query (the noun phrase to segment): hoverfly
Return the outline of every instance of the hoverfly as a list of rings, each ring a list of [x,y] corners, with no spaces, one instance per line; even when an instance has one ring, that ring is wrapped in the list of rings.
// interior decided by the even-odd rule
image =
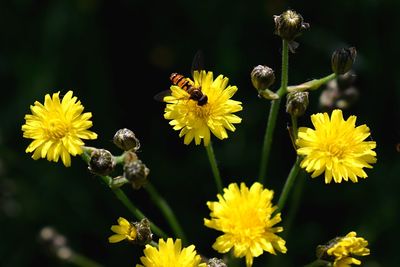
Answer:
[[[198,106],[202,106],[206,104],[209,98],[202,92],[201,84],[195,86],[194,82],[190,79],[181,74],[177,73],[172,73],[170,76],[170,80],[172,84],[177,86],[186,91],[190,95],[188,100],[192,100],[196,101]],[[203,65],[203,56],[201,50],[198,50],[193,59],[192,63],[191,72],[193,78],[194,76],[194,72],[197,71],[201,74],[201,72]],[[154,99],[158,101],[162,101],[165,96],[171,95],[171,90],[169,89],[161,92],[154,96]],[[200,75],[199,82],[201,83],[202,78]]]

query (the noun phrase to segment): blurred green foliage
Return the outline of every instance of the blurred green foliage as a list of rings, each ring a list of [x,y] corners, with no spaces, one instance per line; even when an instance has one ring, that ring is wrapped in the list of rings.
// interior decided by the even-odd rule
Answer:
[[[244,109],[239,115],[244,119],[227,141],[214,140],[214,148],[225,183],[243,181],[249,184],[255,180],[258,172],[260,149],[270,103],[258,98],[248,76],[255,65],[264,64],[273,68],[278,78],[280,74],[280,40],[273,32],[273,17],[290,7],[301,14],[312,27],[298,39],[300,46],[295,54],[290,54],[289,84],[296,84],[330,74],[330,54],[337,48],[355,46],[358,53],[354,69],[357,75],[356,85],[360,93],[360,100],[344,113],[358,115],[357,124],[367,124],[377,145],[378,161],[372,170],[367,170],[369,177],[356,184],[348,183],[324,185],[322,177],[312,180],[307,176],[296,185],[303,187],[299,203],[288,203],[281,217],[296,204],[298,211],[287,234],[288,254],[277,258],[265,254],[255,260],[255,266],[266,266],[266,262],[280,266],[300,266],[314,260],[315,246],[354,229],[370,242],[371,255],[362,259],[365,266],[396,266],[398,243],[400,163],[396,144],[400,143],[399,113],[400,85],[398,57],[398,1],[361,0],[311,1],[182,1],[137,1],[65,0],[43,1],[14,0],[0,2],[0,79],[1,83],[0,116],[0,265],[4,267],[33,266],[71,266],[57,259],[38,242],[38,233],[44,226],[53,226],[66,237],[72,249],[106,266],[134,266],[142,254],[141,249],[125,244],[107,244],[110,228],[120,216],[134,220],[131,215],[97,177],[91,175],[80,158],[74,158],[70,168],[42,160],[34,161],[24,151],[30,140],[23,139],[21,129],[25,115],[35,100],[42,102],[45,94],[72,89],[88,110],[93,113],[94,130],[100,137],[87,145],[105,148],[116,154],[121,153],[110,141],[119,128],[131,128],[142,143],[139,156],[151,170],[149,178],[174,209],[190,240],[201,254],[219,256],[210,248],[219,232],[203,227],[203,218],[209,216],[206,201],[216,199],[216,191],[205,150],[202,146],[186,146],[163,118],[164,104],[152,100],[155,94],[170,87],[169,74],[177,71],[189,76],[192,57],[199,48],[205,53],[206,69],[226,75],[239,89],[234,99],[242,101]],[[266,187],[274,190],[277,199],[295,157],[286,130],[290,119],[282,106],[276,129]],[[144,190],[136,191],[127,186],[124,191],[151,219],[168,232],[167,224]],[[310,94],[309,115],[318,111],[319,90]],[[299,125],[309,125],[309,116],[300,118]]]

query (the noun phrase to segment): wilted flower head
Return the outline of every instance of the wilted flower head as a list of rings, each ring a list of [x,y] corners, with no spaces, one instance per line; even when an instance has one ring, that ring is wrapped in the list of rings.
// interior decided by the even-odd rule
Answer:
[[[226,253],[233,248],[233,253],[235,257],[246,257],[246,266],[252,266],[254,257],[258,257],[265,251],[275,255],[277,250],[282,253],[286,253],[285,240],[275,234],[283,231],[283,227],[273,227],[282,220],[280,213],[273,214],[277,207],[272,205],[273,191],[263,188],[262,184],[256,182],[249,188],[243,183],[239,186],[235,183],[230,184],[224,191],[223,195],[217,194],[219,202],[207,202],[207,205],[211,211],[210,215],[212,219],[204,219],[205,226],[224,232],[223,236],[219,236],[213,246],[214,249],[221,253]]]
[[[33,140],[27,148],[26,153],[33,152],[32,159],[46,158],[50,161],[58,162],[60,157],[66,167],[71,166],[71,160],[70,155],[74,156],[82,153],[83,139],[97,139],[97,134],[88,130],[92,125],[90,119],[93,115],[89,112],[83,113],[84,108],[80,101],[78,101],[77,97],[73,97],[73,91],[68,91],[64,96],[60,102],[59,92],[55,93],[51,96],[47,93],[43,104],[37,101],[30,107],[32,114],[25,115],[26,122],[22,127],[23,137]]]
[[[193,100],[187,91],[176,85],[171,86],[171,95],[163,98],[167,103],[164,116],[167,120],[172,120],[168,123],[172,125],[174,130],[180,130],[179,136],[184,138],[184,144],[190,144],[194,140],[196,145],[200,145],[202,138],[205,146],[209,145],[210,139],[210,131],[219,139],[224,139],[228,137],[227,130],[234,131],[236,129],[233,124],[240,123],[242,119],[232,113],[242,110],[241,102],[229,99],[237,92],[237,86],[228,86],[228,78],[219,75],[214,81],[212,72],[194,71],[194,81],[186,78],[191,86],[195,86],[197,88],[201,88],[201,92],[208,97],[205,104],[199,105],[197,101]]]
[[[296,143],[298,147],[297,151],[298,155],[305,156],[300,165],[308,172],[312,172],[311,178],[317,177],[325,172],[325,183],[330,183],[332,179],[338,184],[343,180],[348,181],[349,178],[352,182],[357,182],[359,177],[364,178],[368,177],[363,168],[373,168],[370,164],[376,162],[376,152],[372,150],[376,147],[375,141],[365,141],[370,135],[370,129],[365,125],[355,127],[356,116],[351,116],[346,120],[343,119],[343,115],[341,110],[337,109],[332,112],[331,119],[327,113],[318,113],[311,116],[311,120],[316,130],[304,127],[299,128],[298,137]]]
[[[182,249],[181,239],[178,239],[174,242],[172,238],[168,238],[166,242],[162,239],[159,239],[158,248],[154,247],[150,245],[146,245],[144,252],[145,256],[141,257],[140,260],[143,265],[137,264],[136,267],[207,267],[206,263],[201,263],[201,257],[196,253],[194,244]]]

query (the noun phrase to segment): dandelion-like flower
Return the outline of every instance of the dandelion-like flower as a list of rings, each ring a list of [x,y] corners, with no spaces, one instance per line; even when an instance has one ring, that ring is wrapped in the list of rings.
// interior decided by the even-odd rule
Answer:
[[[97,139],[97,134],[88,130],[93,125],[89,119],[93,116],[90,112],[82,113],[84,108],[80,101],[78,101],[77,97],[73,97],[73,91],[68,91],[60,102],[59,96],[60,92],[55,93],[51,96],[47,93],[43,104],[37,101],[30,107],[32,114],[25,115],[26,122],[22,127],[23,137],[30,139],[34,139],[26,149],[27,153],[33,152],[32,159],[47,158],[48,161],[58,162],[60,157],[65,166],[71,166],[71,159],[70,155],[75,156],[83,152],[82,147],[84,144],[82,139]]]
[[[325,246],[321,246],[324,251],[324,257],[330,258],[327,260],[333,261],[333,267],[349,267],[353,264],[360,265],[361,261],[353,257],[356,256],[366,256],[370,254],[370,250],[367,248],[368,244],[368,241],[361,237],[357,237],[356,232],[352,231],[345,236],[334,239]]]
[[[150,245],[146,245],[144,251],[145,256],[141,257],[140,260],[143,265],[137,264],[136,267],[207,267],[206,263],[201,263],[201,257],[196,253],[194,244],[182,249],[181,239],[178,239],[174,242],[172,238],[168,238],[166,242],[162,239],[159,239],[158,248],[154,247]]]
[[[209,145],[210,139],[210,131],[218,138],[222,140],[228,137],[227,130],[234,132],[236,129],[233,124],[241,123],[241,118],[232,113],[242,110],[241,102],[230,99],[237,90],[237,86],[228,86],[228,78],[220,75],[214,80],[212,72],[200,71],[202,72],[195,71],[193,76],[194,81],[187,78],[190,84],[196,88],[201,88],[201,92],[208,97],[206,104],[199,105],[197,100],[189,99],[190,95],[187,91],[176,85],[171,85],[171,95],[164,97],[164,101],[167,102],[164,115],[165,119],[170,120],[169,124],[172,125],[174,130],[180,130],[179,136],[184,138],[184,144],[190,144],[194,138],[196,146],[200,144],[202,138],[205,146]]]
[[[112,224],[111,229],[115,234],[114,234],[107,239],[111,243],[116,243],[125,240],[131,241],[135,240],[137,236],[137,232],[136,227],[129,222],[129,221],[122,217],[118,217],[118,225],[113,225]]]
[[[252,266],[254,257],[258,257],[265,251],[275,255],[277,250],[282,253],[286,253],[285,240],[275,234],[283,231],[283,227],[272,227],[281,221],[281,217],[280,213],[273,214],[277,207],[272,205],[273,191],[263,188],[262,184],[256,182],[249,188],[242,182],[239,187],[236,183],[230,184],[224,191],[223,195],[217,194],[218,202],[207,202],[207,205],[211,211],[210,215],[211,219],[204,219],[205,226],[224,232],[224,234],[218,237],[212,247],[220,253],[226,253],[232,248],[235,257],[246,257],[246,266]]]
[[[360,126],[355,127],[356,116],[351,116],[346,120],[343,119],[343,115],[341,110],[337,109],[332,112],[331,119],[327,113],[319,113],[311,116],[311,120],[316,130],[304,127],[299,128],[298,137],[296,143],[298,147],[297,151],[298,155],[305,156],[300,165],[308,172],[312,172],[311,178],[315,178],[325,172],[325,183],[330,183],[332,179],[338,184],[343,180],[348,181],[349,178],[352,182],[358,182],[358,177],[364,178],[368,177],[363,168],[373,168],[370,164],[376,162],[376,152],[372,150],[376,147],[375,141],[365,141],[366,138],[370,136],[370,130],[365,124]]]

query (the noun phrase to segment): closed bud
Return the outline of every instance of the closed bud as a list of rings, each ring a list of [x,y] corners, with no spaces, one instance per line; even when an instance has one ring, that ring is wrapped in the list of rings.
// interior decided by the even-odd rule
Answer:
[[[292,10],[288,10],[279,15],[280,16],[274,15],[275,29],[275,34],[288,41],[292,41],[304,31],[310,27],[309,24],[304,22],[302,16],[298,13]]]
[[[309,103],[308,96],[309,92],[298,92],[294,91],[296,92],[291,92],[287,94],[286,111],[288,113],[292,115],[293,116],[298,117],[302,116],[305,112],[307,108]]]
[[[134,161],[130,161],[125,163],[124,168],[124,177],[131,182],[133,188],[135,189],[139,189],[144,185],[146,184],[148,175],[150,170],[143,164],[141,160],[136,160]]]
[[[328,255],[327,251],[333,246],[337,243],[343,238],[341,237],[337,237],[327,242],[326,244],[322,245],[318,245],[316,249],[316,256],[318,259],[333,262],[335,258],[335,257],[331,255]]]
[[[356,50],[353,46],[349,48],[343,48],[335,50],[333,54],[332,53],[331,62],[332,70],[335,74],[340,75],[347,73],[352,67],[356,57]]]
[[[213,258],[209,259],[207,263],[207,267],[227,267],[227,265],[223,260],[216,258]]]
[[[112,154],[108,151],[104,149],[96,149],[92,151],[91,155],[88,169],[94,174],[99,175],[107,175],[111,173],[114,169],[115,166],[115,162]]]
[[[126,128],[125,128],[118,130],[115,134],[113,139],[113,143],[122,150],[127,151],[131,150],[136,151],[140,148],[140,143],[133,132],[133,131],[130,130]]]
[[[274,83],[275,79],[274,71],[270,68],[267,66],[263,65],[259,65],[255,67],[254,67],[251,73],[251,79],[253,86],[258,90],[256,91],[261,91],[268,88]]]
[[[134,222],[132,223],[136,229],[137,234],[136,239],[132,241],[134,243],[140,245],[144,245],[150,243],[152,240],[152,235],[153,235],[150,227],[150,223],[148,219],[146,217],[139,222]]]

